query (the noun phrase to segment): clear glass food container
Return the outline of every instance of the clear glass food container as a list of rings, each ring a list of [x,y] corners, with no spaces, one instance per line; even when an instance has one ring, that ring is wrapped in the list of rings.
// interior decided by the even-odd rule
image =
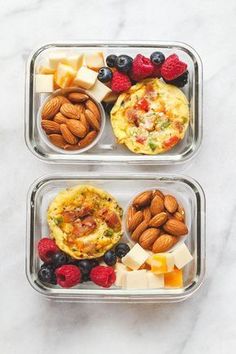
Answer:
[[[28,194],[27,218],[26,263],[26,274],[29,282],[34,289],[39,293],[50,299],[64,301],[109,302],[175,302],[183,300],[189,297],[199,288],[203,281],[205,272],[205,198],[204,193],[201,187],[196,181],[189,177],[180,175],[174,175],[140,174],[136,176],[116,174],[112,175],[97,174],[93,175],[64,174],[60,175],[45,176],[35,181],[31,187]],[[37,252],[37,244],[40,238],[49,234],[46,217],[47,209],[50,203],[60,190],[80,184],[89,184],[103,189],[114,196],[125,211],[134,196],[144,190],[151,189],[160,189],[165,193],[169,193],[175,195],[185,208],[188,227],[190,231],[189,235],[185,241],[193,257],[193,261],[184,267],[184,287],[179,289],[150,289],[126,290],[113,286],[108,289],[101,288],[89,282],[83,283],[67,290],[55,285],[44,284],[38,280],[37,273],[40,267],[40,261]],[[129,241],[125,232],[124,232],[124,241]]]
[[[26,75],[25,129],[25,138],[27,146],[34,155],[47,162],[69,164],[78,163],[91,164],[100,163],[152,165],[164,165],[185,162],[194,156],[198,150],[202,140],[202,64],[199,56],[190,46],[179,42],[147,41],[139,42],[85,42],[67,43],[47,44],[36,50],[30,57],[28,61]],[[43,94],[39,94],[35,92],[35,76],[38,65],[43,63],[49,52],[56,51],[63,51],[72,55],[84,52],[99,51],[103,51],[105,56],[112,54],[126,54],[133,57],[139,53],[148,56],[154,51],[158,50],[162,52],[167,56],[171,54],[176,53],[182,60],[188,64],[189,76],[189,80],[187,85],[182,89],[189,101],[190,109],[190,124],[183,140],[172,149],[162,154],[156,155],[147,155],[135,154],[131,152],[124,146],[116,143],[116,139],[111,127],[108,115],[103,135],[100,141],[91,149],[83,153],[66,154],[62,151],[56,152],[45,143],[40,134],[37,124],[37,114],[47,95]]]

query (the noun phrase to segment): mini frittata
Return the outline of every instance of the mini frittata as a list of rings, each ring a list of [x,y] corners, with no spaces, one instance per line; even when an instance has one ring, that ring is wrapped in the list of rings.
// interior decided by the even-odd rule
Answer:
[[[189,123],[189,104],[185,95],[181,90],[158,79],[147,79],[133,86],[126,92],[121,94],[118,99],[111,112],[111,122],[115,136],[120,144],[125,144],[132,152],[137,153],[153,155],[162,153],[174,147],[177,143],[183,139]]]
[[[111,195],[101,189],[88,185],[81,185],[61,191],[50,204],[48,211],[48,222],[51,233],[51,237],[54,238],[57,245],[60,249],[75,259],[88,259],[101,257],[105,252],[113,247],[122,237],[121,221],[123,213],[122,209]]]

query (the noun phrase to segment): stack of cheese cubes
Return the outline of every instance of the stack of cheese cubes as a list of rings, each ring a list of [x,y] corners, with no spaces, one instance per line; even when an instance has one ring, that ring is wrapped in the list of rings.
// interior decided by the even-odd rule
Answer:
[[[193,258],[184,242],[172,252],[168,253],[160,253],[151,255],[138,244],[137,244],[130,250],[126,256],[122,258],[122,263],[117,263],[115,267],[116,273],[116,285],[125,289],[168,288],[179,288],[183,287],[183,274],[182,270]],[[149,269],[140,269],[144,264],[146,264]]]
[[[102,101],[111,91],[109,87],[100,82],[97,78],[98,70],[105,65],[103,53],[101,52],[81,53],[76,55],[68,56],[63,52],[56,51],[49,54],[48,61],[48,65],[39,68],[35,78],[35,91],[38,93],[49,93],[54,91],[55,89],[73,87],[79,87],[86,90],[94,96],[97,101]]]

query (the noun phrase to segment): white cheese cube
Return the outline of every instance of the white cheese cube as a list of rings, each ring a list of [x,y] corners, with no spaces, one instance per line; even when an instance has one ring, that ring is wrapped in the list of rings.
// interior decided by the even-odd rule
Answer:
[[[53,92],[54,88],[53,81],[54,77],[53,75],[49,75],[37,74],[35,77],[35,91],[38,93],[46,93]]]
[[[97,73],[94,71],[83,66],[84,67],[81,67],[77,73],[74,83],[80,87],[85,89],[89,89],[95,84],[97,77]]]
[[[147,274],[148,283],[148,287],[153,289],[158,288],[163,288],[164,286],[164,274],[155,275],[155,274],[150,271],[148,271]]]
[[[185,244],[186,243],[182,243],[179,247],[175,249],[172,253],[174,260],[175,266],[179,269],[183,268],[186,265],[191,261],[193,260],[193,258],[188,248]]]
[[[105,66],[104,57],[102,52],[97,52],[93,53],[87,53],[85,54],[85,58],[86,66],[91,69],[94,70],[98,71],[101,67]]]
[[[128,289],[144,289],[148,288],[147,271],[145,270],[139,270],[135,271],[127,272],[125,275],[123,284],[123,288]]]
[[[85,59],[84,54],[81,53],[81,54],[70,56],[66,57],[63,61],[63,63],[72,67],[73,69],[77,71],[78,70],[83,66],[85,65]]]
[[[49,64],[52,69],[57,69],[57,68],[59,64],[60,63],[61,63],[65,60],[66,56],[64,52],[55,51],[55,52],[50,53],[49,56]]]
[[[114,269],[116,274],[116,278],[115,285],[118,286],[122,287],[124,283],[124,277],[127,272],[128,272],[128,268],[124,265],[121,263],[116,263],[115,267]]]
[[[106,96],[107,95],[111,92],[112,92],[110,88],[105,85],[98,80],[97,79],[94,85],[89,91],[89,93],[90,93],[94,96],[97,101],[101,102]]]
[[[138,243],[126,254],[126,256],[122,258],[122,263],[128,267],[134,270],[135,270],[139,269],[142,264],[148,259],[149,255]]]
[[[46,75],[51,74],[53,75],[56,71],[56,69],[53,69],[47,66],[41,66],[37,69],[37,73],[41,74],[45,74]]]

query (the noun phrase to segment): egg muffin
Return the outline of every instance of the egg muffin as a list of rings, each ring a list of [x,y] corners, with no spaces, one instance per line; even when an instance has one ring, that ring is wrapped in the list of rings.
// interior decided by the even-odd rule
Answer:
[[[49,227],[51,231],[51,236],[55,241],[58,247],[67,254],[76,259],[88,259],[101,257],[105,252],[113,247],[122,237],[121,222],[123,212],[122,209],[111,195],[101,189],[88,185],[80,185],[62,191],[58,194],[49,206],[47,215]]]
[[[189,104],[187,99],[183,92],[175,86],[167,84],[158,79],[147,79],[133,86],[126,92],[121,94],[115,104],[111,112],[111,122],[114,133],[119,143],[124,144],[134,153],[153,155],[165,152],[173,147],[184,138],[189,122]]]

